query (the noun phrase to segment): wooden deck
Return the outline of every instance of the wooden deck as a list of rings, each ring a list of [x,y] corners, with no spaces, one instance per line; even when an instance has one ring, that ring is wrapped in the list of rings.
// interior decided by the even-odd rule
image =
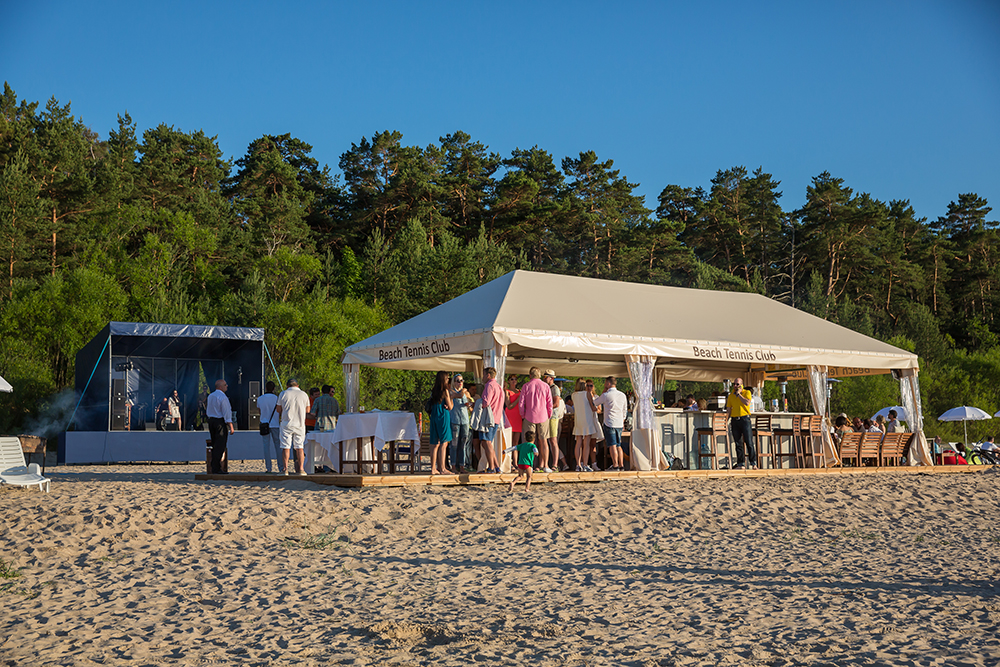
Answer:
[[[749,477],[779,477],[845,475],[865,475],[885,473],[910,474],[964,474],[982,472],[997,467],[989,465],[951,465],[941,466],[856,467],[748,470],[684,470],[652,471],[535,473],[532,478],[532,484],[591,483],[625,480]],[[430,486],[465,486],[509,483],[515,474],[469,474],[432,476],[428,474],[364,475],[340,474],[284,475],[260,473],[232,473],[223,475],[207,474],[196,474],[195,479],[201,481],[260,482],[272,484],[290,481],[309,481],[317,484],[348,488],[367,487]]]

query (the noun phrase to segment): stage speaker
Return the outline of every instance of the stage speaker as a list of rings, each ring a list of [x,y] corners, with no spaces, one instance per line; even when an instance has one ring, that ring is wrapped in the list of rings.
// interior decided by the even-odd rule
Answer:
[[[256,381],[250,381],[249,386],[248,413],[252,421],[254,415],[257,415],[257,424],[259,427],[259,416],[260,412],[257,404],[257,400],[260,395],[260,382]],[[257,427],[252,424],[248,427],[252,430]]]
[[[126,430],[126,415],[123,411],[122,413],[116,413],[112,414],[111,423],[111,430],[116,431],[121,431]]]
[[[259,431],[260,421],[261,417],[258,410],[257,414],[251,413],[249,416],[249,422],[248,429],[252,431]]]
[[[124,414],[126,409],[126,384],[124,380],[115,379],[112,382],[111,409],[113,413],[119,413]]]
[[[664,390],[663,395],[663,402],[666,407],[671,407],[675,404],[678,399],[678,392],[675,390]]]
[[[178,420],[174,420],[168,423],[164,422],[164,431],[178,431]]]

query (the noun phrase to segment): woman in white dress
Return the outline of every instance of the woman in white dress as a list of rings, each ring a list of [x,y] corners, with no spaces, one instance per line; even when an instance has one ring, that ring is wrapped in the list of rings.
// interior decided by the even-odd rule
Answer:
[[[593,470],[587,463],[590,457],[592,449],[596,449],[592,444],[603,438],[603,431],[600,424],[593,398],[593,382],[589,380],[579,379],[576,384],[572,399],[574,408],[575,420],[574,424],[576,471],[581,472],[589,472]]]

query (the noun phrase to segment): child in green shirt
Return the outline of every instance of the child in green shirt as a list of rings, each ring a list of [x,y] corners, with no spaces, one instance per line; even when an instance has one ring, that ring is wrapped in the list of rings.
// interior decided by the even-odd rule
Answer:
[[[512,451],[516,450],[516,467],[518,471],[517,475],[510,483],[509,491],[513,492],[515,484],[523,475],[526,475],[526,492],[530,492],[530,486],[532,474],[532,468],[535,456],[539,453],[534,443],[535,435],[533,431],[525,434],[525,441],[515,446],[510,447],[507,451]]]

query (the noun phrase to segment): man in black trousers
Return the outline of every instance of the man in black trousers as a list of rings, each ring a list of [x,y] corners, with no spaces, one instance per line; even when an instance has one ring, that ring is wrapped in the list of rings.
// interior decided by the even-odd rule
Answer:
[[[208,425],[212,443],[212,474],[223,474],[222,461],[226,451],[229,434],[234,433],[231,405],[225,393],[228,387],[226,380],[220,379],[215,382],[216,390],[208,396],[207,409]]]

